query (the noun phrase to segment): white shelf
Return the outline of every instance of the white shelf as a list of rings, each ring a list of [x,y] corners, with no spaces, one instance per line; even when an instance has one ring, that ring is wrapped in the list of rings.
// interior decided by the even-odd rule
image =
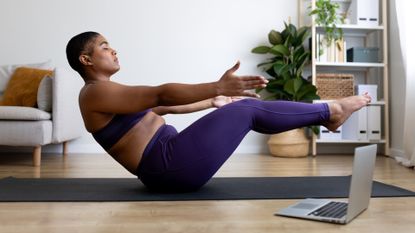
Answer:
[[[331,0],[332,2],[341,3],[349,3],[352,1],[350,0]]]
[[[341,28],[347,30],[379,30],[383,30],[384,28],[384,26],[383,25],[373,26],[358,25],[352,24],[340,24],[342,25],[337,25],[338,28]]]
[[[341,143],[358,144],[364,144],[373,143],[382,144],[386,143],[386,140],[382,139],[383,140],[348,140],[344,139],[340,140],[331,140],[327,139],[323,140],[322,139],[318,139],[317,138],[316,143]]]
[[[372,102],[367,105],[371,106],[384,106],[385,105],[385,101],[375,101],[377,102]]]
[[[353,62],[341,62],[343,63],[335,62],[316,62],[316,66],[337,67],[341,67],[360,68],[370,68],[379,67],[383,67],[386,65],[383,63],[371,63]]]
[[[345,36],[363,36],[361,37],[367,36],[367,34],[373,33],[373,32],[385,30],[383,25],[375,26],[370,26],[354,25],[350,24],[348,25],[337,25],[337,28],[339,28],[343,29],[343,32]],[[324,27],[320,26],[316,26],[316,29],[317,33],[324,33]]]
[[[372,102],[367,105],[369,106],[383,106],[385,105],[385,101],[381,100],[380,101]],[[313,100],[313,103],[328,103],[336,100]]]

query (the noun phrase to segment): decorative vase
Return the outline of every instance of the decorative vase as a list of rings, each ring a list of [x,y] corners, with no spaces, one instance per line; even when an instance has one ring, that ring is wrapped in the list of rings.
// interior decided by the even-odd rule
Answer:
[[[304,128],[298,128],[300,129],[295,129],[277,134],[272,135],[268,141],[268,145],[270,152],[273,156],[282,157],[306,157],[309,153],[309,144],[310,140],[306,137]]]

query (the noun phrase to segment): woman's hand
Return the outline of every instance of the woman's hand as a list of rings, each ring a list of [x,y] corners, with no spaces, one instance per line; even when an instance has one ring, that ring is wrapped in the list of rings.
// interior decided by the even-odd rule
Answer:
[[[242,99],[244,99],[244,97],[232,97],[222,96],[218,96],[214,98],[212,98],[212,102],[211,102],[213,107],[219,108],[230,103],[238,101]]]
[[[231,96],[245,96],[254,97],[258,98],[260,96],[255,93],[250,92],[249,90],[257,88],[261,88],[265,87],[268,82],[264,77],[260,76],[239,76],[234,74],[235,71],[237,71],[240,65],[239,60],[233,67],[226,71],[219,81],[217,83],[218,95]]]

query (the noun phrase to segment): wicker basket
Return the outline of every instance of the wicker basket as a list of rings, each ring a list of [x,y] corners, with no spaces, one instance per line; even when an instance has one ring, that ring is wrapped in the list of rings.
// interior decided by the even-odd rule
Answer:
[[[324,100],[338,99],[341,98],[354,95],[354,77],[352,74],[330,73],[321,73],[317,75],[316,81],[317,93],[323,101]]]

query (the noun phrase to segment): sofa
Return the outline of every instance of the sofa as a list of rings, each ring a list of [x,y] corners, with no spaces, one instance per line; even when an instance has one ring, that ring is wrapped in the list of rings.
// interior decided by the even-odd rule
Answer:
[[[65,68],[51,68],[48,62],[40,64],[30,64],[25,66],[30,67],[50,69],[52,73],[49,77],[42,78],[41,83],[38,88],[37,99],[37,103],[35,107],[19,106],[4,106],[0,105],[0,145],[6,146],[27,147],[33,147],[33,166],[41,166],[42,145],[63,143],[63,154],[67,154],[67,149],[68,141],[80,137],[84,131],[78,104],[78,94],[82,84],[80,79],[75,72]],[[4,66],[0,67],[0,101],[11,76],[19,66],[16,65],[12,66]]]

